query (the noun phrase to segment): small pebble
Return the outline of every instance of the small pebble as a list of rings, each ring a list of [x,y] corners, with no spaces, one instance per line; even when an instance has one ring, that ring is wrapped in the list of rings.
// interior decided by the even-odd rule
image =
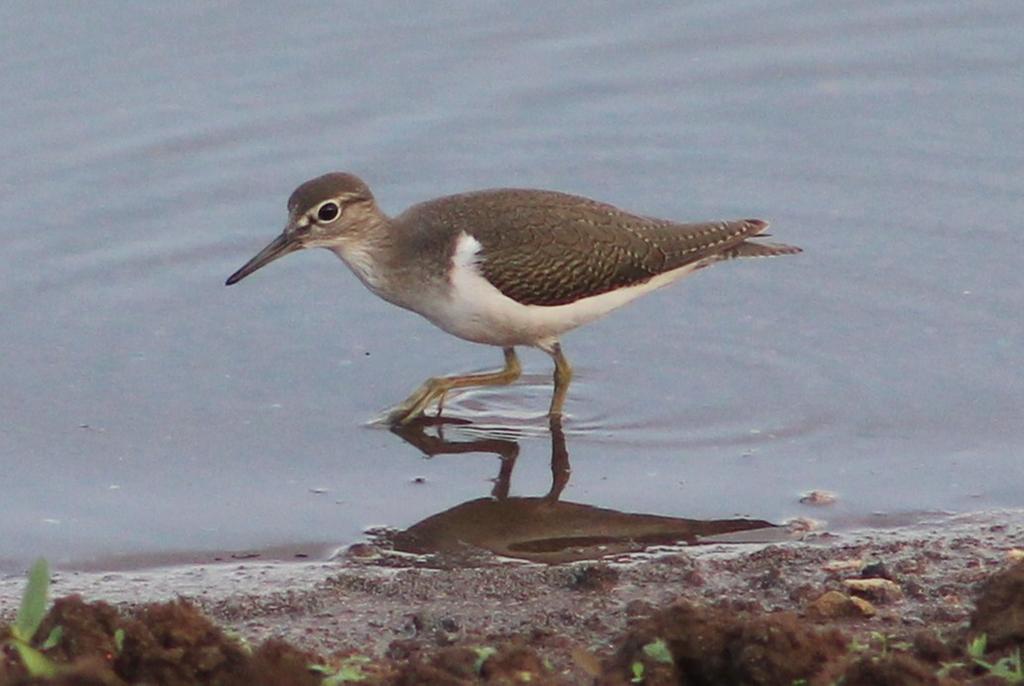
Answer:
[[[851,592],[868,598],[879,603],[888,603],[902,598],[903,594],[899,585],[890,580],[881,578],[873,578],[869,579],[846,579],[842,582]]]
[[[825,506],[834,504],[838,499],[837,495],[833,492],[822,490],[814,490],[803,493],[799,500],[801,504],[816,506]]]

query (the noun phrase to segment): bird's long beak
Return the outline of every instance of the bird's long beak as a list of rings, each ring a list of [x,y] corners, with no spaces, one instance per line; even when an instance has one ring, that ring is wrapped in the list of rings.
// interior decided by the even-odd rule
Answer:
[[[226,280],[226,285],[233,285],[255,271],[275,260],[283,256],[300,249],[304,247],[293,237],[283,232],[255,256]]]

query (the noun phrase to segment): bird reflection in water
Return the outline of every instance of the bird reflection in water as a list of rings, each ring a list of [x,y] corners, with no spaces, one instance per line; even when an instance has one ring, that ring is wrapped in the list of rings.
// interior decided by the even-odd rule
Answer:
[[[502,463],[490,497],[471,500],[429,517],[389,537],[395,549],[406,553],[462,556],[485,550],[501,556],[545,563],[560,563],[640,552],[655,545],[758,542],[787,539],[786,530],[763,520],[740,519],[702,520],[623,512],[559,499],[572,473],[560,416],[549,416],[552,483],[547,494],[537,497],[510,496],[511,477],[519,452],[519,443],[507,437],[507,427],[476,439],[454,441],[444,438],[445,426],[469,428],[470,421],[443,417],[423,417],[405,425],[391,427],[391,431],[429,456],[481,452],[497,454]],[[472,425],[473,433],[480,433],[481,427]]]

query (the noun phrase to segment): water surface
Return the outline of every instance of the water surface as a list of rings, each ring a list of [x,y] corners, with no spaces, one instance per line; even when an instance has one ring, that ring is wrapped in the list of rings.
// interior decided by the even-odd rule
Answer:
[[[588,194],[642,213],[688,220],[759,216],[771,220],[777,239],[806,248],[800,257],[719,265],[565,338],[576,371],[564,431],[573,470],[562,499],[611,510],[695,519],[815,517],[833,528],[910,521],[933,513],[1020,506],[1024,330],[1019,217],[1024,216],[1024,139],[1021,130],[1024,9],[1016,2],[802,2],[624,4],[582,8],[500,2],[281,6],[250,13],[230,4],[180,3],[3,6],[0,87],[8,96],[0,112],[0,371],[1,567],[15,569],[37,554],[66,566],[127,555],[308,546],[315,554],[358,538],[370,524],[402,528],[489,493],[500,464],[493,453],[431,457],[392,434],[363,424],[430,375],[498,366],[499,351],[456,340],[375,298],[325,250],[292,255],[227,290],[222,281],[281,229],[291,188],[309,177],[338,168],[362,175],[389,212],[440,194],[507,184]],[[550,489],[549,359],[529,352],[522,384],[453,398],[448,412],[474,421],[466,436],[514,436],[519,445],[512,495],[542,495]],[[828,509],[800,505],[800,493],[812,489],[834,490],[840,500]]]

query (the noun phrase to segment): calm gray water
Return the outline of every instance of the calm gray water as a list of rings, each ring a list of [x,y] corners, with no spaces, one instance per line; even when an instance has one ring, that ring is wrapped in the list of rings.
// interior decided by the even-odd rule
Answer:
[[[573,472],[562,499],[608,509],[692,518],[821,519],[831,528],[912,521],[938,513],[1021,506],[1024,386],[1024,260],[1023,5],[1018,2],[752,2],[606,4],[582,7],[544,3],[286,3],[258,10],[229,3],[8,3],[0,7],[0,398],[0,566],[14,568],[40,553],[65,566],[119,556],[348,543],[372,524],[400,528],[490,492],[500,462],[483,453],[425,457],[416,447],[364,423],[432,374],[498,366],[500,351],[452,339],[419,318],[376,299],[325,250],[292,255],[229,289],[222,281],[281,229],[288,194],[302,180],[335,169],[359,173],[389,212],[439,194],[503,185],[552,188],[596,197],[642,213],[687,220],[760,216],[772,221],[776,238],[806,248],[802,256],[719,265],[568,336],[563,343],[577,370],[564,427]],[[459,396],[448,411],[476,422],[446,438],[513,437],[520,445],[511,493],[540,496],[550,488],[546,355],[526,352],[527,380],[514,387]],[[806,489],[834,490],[840,500],[826,509],[798,503]]]

